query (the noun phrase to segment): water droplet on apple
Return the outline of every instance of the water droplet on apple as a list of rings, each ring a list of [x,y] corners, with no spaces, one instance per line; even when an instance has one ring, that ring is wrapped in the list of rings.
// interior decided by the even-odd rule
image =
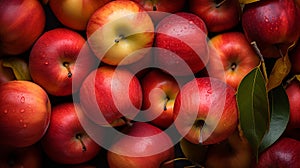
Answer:
[[[6,108],[4,111],[4,114],[8,114],[8,110]]]
[[[207,92],[208,94],[212,94],[212,90],[210,89],[208,89]]]
[[[187,22],[190,24],[194,24],[194,22],[192,21]]]
[[[18,121],[21,123],[23,123],[23,120],[21,119]]]
[[[47,61],[43,64],[48,65],[50,63]]]
[[[23,113],[25,112],[25,109],[21,109],[20,112]]]
[[[25,102],[25,97],[23,96],[22,95],[20,100],[22,104],[23,103]]]
[[[26,128],[27,126],[27,124],[23,124],[23,127]]]

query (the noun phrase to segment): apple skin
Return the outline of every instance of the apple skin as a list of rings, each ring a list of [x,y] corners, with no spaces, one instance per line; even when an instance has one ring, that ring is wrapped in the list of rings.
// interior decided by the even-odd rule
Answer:
[[[44,10],[42,6],[38,0],[16,0],[12,1],[0,1],[0,24],[2,25],[0,29],[0,55],[17,55],[23,53],[28,50],[29,50],[36,40],[43,32],[45,26],[46,18]]]
[[[237,131],[234,132],[234,133],[225,140],[220,143],[209,146],[208,152],[207,153],[207,157],[205,165],[205,167],[216,168],[224,168],[228,167],[243,168],[250,168],[254,166],[255,161],[254,156],[252,153],[251,147],[249,143],[245,137]]]
[[[64,25],[72,29],[79,30],[85,30],[89,19],[94,12],[99,8],[112,0],[75,0],[77,1],[71,0],[67,0],[63,1],[59,0],[49,0],[49,5],[51,9],[60,22]]]
[[[289,56],[291,63],[291,73],[296,74],[300,74],[300,65],[299,67],[300,63],[300,41],[298,41],[295,47],[290,51]]]
[[[86,115],[89,119],[97,124],[106,126],[110,125],[114,123],[118,123],[118,119],[119,120],[124,117],[129,119],[133,119],[137,115],[141,108],[142,104],[142,89],[139,81],[131,72],[124,68],[117,68],[112,66],[104,65],[93,71],[87,76],[81,86],[79,95],[80,99],[81,106]]]
[[[206,67],[209,73],[209,76],[218,78],[225,81],[229,85],[236,89],[239,85],[242,79],[254,68],[259,65],[260,61],[259,57],[257,55],[247,40],[244,34],[240,32],[228,32],[224,33],[221,33],[211,38],[209,42],[210,48],[210,59],[208,65]]]
[[[186,0],[178,0],[171,3],[170,2],[169,0],[158,0],[154,1],[144,0],[132,0],[138,3],[147,11],[155,11],[171,13],[175,13],[183,10],[184,9]]]
[[[299,158],[300,160],[300,142],[294,139],[290,138],[283,137],[278,140],[271,146],[264,151],[264,152],[260,154],[256,168],[273,167],[281,167],[298,168],[300,165]]]
[[[173,122],[173,109],[174,103],[176,96],[179,91],[179,87],[175,79],[169,74],[159,69],[153,69],[148,72],[145,75],[141,80],[141,84],[143,91],[143,102],[142,109],[146,120],[159,127],[160,128],[165,129],[169,127]]]
[[[100,60],[109,65],[130,64],[142,58],[145,54],[149,53],[153,43],[154,39],[154,26],[150,16],[140,5],[132,1],[112,1],[97,9],[90,18],[88,23],[86,32],[89,44],[92,50],[99,59]],[[122,61],[125,57],[127,61]]]
[[[71,102],[67,102],[56,105],[52,108],[52,112],[50,124],[48,129],[41,142],[44,151],[50,159],[58,163],[65,164],[76,164],[83,163],[92,159],[97,155],[100,150],[100,146],[90,138],[81,125],[76,113],[76,110],[80,110],[80,107],[74,107],[77,105]]]
[[[242,27],[249,42],[256,41],[257,45],[260,50],[262,55],[267,58],[277,58],[281,56],[280,52],[284,55],[287,51],[288,47],[298,40],[300,34],[299,31],[299,27],[297,21],[300,16],[294,0],[272,0],[268,1],[261,1],[253,3],[248,4],[244,6],[242,17]]]
[[[51,110],[51,106],[50,101],[46,92],[38,85],[32,82],[28,81],[10,81],[0,85],[0,96],[2,97],[2,101],[0,101],[0,134],[4,136],[0,140],[0,144],[15,147],[24,147],[29,146],[35,143],[41,139],[45,133],[48,127],[50,120]]]
[[[285,90],[288,97],[290,109],[290,114],[289,121],[287,126],[287,130],[288,129],[300,128],[300,106],[299,102],[300,98],[300,81],[295,78],[289,83],[287,85]]]
[[[236,91],[231,87],[219,79],[208,77],[199,77],[187,83],[182,87],[175,100],[173,114],[174,112],[174,123],[179,133],[185,138],[192,143],[206,145],[218,143],[228,138],[234,132],[237,127],[238,121],[238,112],[235,95]]]
[[[74,31],[64,28],[56,28],[45,33],[40,37],[34,45],[30,53],[29,60],[29,68],[31,76],[33,81],[41,86],[50,94],[56,96],[66,96],[71,94],[77,92],[83,80],[87,75],[95,66],[96,59],[88,47],[86,42],[84,38],[78,33]]]
[[[190,13],[182,12],[172,14],[162,19],[158,24],[156,28],[156,32],[155,47],[160,48],[160,49],[155,50],[155,64],[163,69],[167,67],[169,69],[169,73],[173,75],[180,76],[192,75],[191,72],[196,73],[204,68],[208,61],[207,32],[206,26],[202,19],[195,15]],[[179,67],[188,67],[186,68],[177,68]],[[169,51],[171,52],[165,52],[165,50]]]
[[[201,18],[202,18],[206,25],[209,32],[223,32],[232,29],[236,26],[237,26],[240,20],[242,12],[240,4],[238,0],[227,0],[224,2],[213,0],[189,0],[189,10],[193,13],[197,15]],[[218,4],[218,3],[222,3],[223,4]]]
[[[39,146],[37,145],[32,145],[32,146],[17,148],[8,148],[2,147],[2,149],[0,152],[0,167],[5,168],[22,168],[20,167],[29,168],[38,168],[42,167],[43,158],[42,156],[42,152]]]
[[[175,153],[174,146],[169,136],[164,132],[160,129],[148,123],[140,122],[136,122],[125,131],[124,131],[127,136],[119,138],[113,145],[107,154],[107,158],[108,162],[110,168],[117,168],[121,167],[126,168],[141,168],[139,167],[148,168],[155,168],[160,167],[167,161],[169,161],[175,158]],[[134,139],[128,137],[133,137],[137,139]],[[171,162],[168,166],[172,166]],[[168,148],[165,150],[162,149]],[[156,135],[161,134],[158,136]],[[163,151],[159,152],[161,150]]]

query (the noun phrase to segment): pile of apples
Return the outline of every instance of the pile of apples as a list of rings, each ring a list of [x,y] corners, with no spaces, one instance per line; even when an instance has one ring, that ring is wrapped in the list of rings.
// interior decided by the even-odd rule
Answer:
[[[86,168],[99,167],[122,168],[194,167],[230,167],[235,168],[258,167],[300,167],[300,21],[300,0],[292,0],[149,0],[0,0],[0,7],[0,159],[0,167],[69,167]]]

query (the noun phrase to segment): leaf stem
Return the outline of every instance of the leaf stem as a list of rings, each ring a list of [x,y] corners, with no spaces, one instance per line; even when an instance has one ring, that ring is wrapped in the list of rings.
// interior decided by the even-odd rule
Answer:
[[[264,58],[260,51],[260,49],[258,47],[256,42],[254,41],[252,42],[251,43],[251,44],[254,48],[255,51],[260,58],[261,62],[262,70],[266,83],[268,83],[268,77],[266,67]]]

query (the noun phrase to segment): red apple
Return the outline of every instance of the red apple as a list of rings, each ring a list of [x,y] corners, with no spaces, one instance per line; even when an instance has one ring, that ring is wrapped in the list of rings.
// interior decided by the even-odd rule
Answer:
[[[29,58],[29,67],[31,76],[34,82],[38,84],[44,88],[49,94],[56,96],[66,96],[76,92],[79,88],[83,80],[91,70],[95,68],[95,61],[96,59],[88,47],[84,39],[81,35],[74,31],[63,28],[56,28],[45,33],[40,37],[34,45],[31,51]]]
[[[260,64],[260,60],[256,53],[246,38],[243,33],[237,32],[228,32],[224,33],[221,33],[217,35],[210,39],[209,44],[211,48],[210,53],[210,59],[207,67],[208,74],[209,76],[218,78],[225,81],[229,85],[236,89],[239,85],[242,79],[254,68]]]
[[[105,5],[95,11],[89,20],[86,32],[88,39],[89,44],[97,57],[102,61],[107,64],[114,65],[125,64],[129,64],[135,62],[140,59],[149,52],[152,46],[154,39],[154,26],[150,16],[145,11],[141,6],[136,3],[132,1],[111,1]],[[127,57],[126,61],[122,60]]]
[[[4,146],[0,152],[0,167],[5,168],[30,168],[38,168],[42,167],[42,163],[43,159],[42,156],[42,152],[40,148],[36,145],[32,145],[32,146],[17,148],[7,148],[6,150]]]
[[[41,142],[43,149],[49,158],[54,161],[58,163],[65,164],[77,164],[86,162],[94,158],[98,153],[100,149],[100,146],[90,138],[81,125],[77,116],[76,110],[80,110],[80,107],[74,107],[77,105],[71,102],[65,102],[57,105],[53,107],[52,112],[50,124],[48,129]]]
[[[3,98],[0,102],[0,134],[3,136],[0,139],[0,144],[3,145],[17,147],[24,147],[29,146],[35,143],[40,140],[45,133],[48,127],[50,120],[51,111],[51,107],[49,99],[47,93],[38,85],[32,82],[28,81],[10,81],[0,85],[0,96]]]
[[[63,0],[65,1],[57,0],[49,0],[49,5],[54,14],[62,24],[70,28],[77,30],[85,30],[89,19],[94,12],[99,8],[106,4],[107,3],[112,0]]]
[[[142,122],[136,122],[126,130],[124,136],[119,137],[119,138],[112,146],[109,150],[107,154],[107,158],[108,162],[110,168],[117,168],[121,167],[132,168],[141,168],[139,167],[148,168],[154,168],[161,167],[165,163],[175,158],[175,154],[174,145],[171,140],[169,136],[164,132],[158,128],[150,124]]]
[[[300,106],[299,102],[300,98],[300,81],[296,79],[294,79],[287,85],[286,89],[286,93],[288,97],[290,109],[290,113],[289,122],[287,128],[288,129],[300,128]]]
[[[156,31],[157,33],[155,43],[155,45],[158,49],[155,50],[155,64],[162,69],[169,69],[169,73],[173,75],[179,75],[183,76],[187,75],[191,75],[203,69],[208,61],[207,33],[206,26],[202,19],[197,16],[193,14],[184,12],[174,14],[170,15],[164,18],[158,23]]]
[[[211,145],[208,150],[207,157],[205,165],[206,167],[227,168],[225,167],[244,168],[248,168],[253,167],[255,161],[254,156],[252,153],[251,147],[249,143],[246,138],[242,135],[241,136],[237,130],[235,133],[234,133],[225,140],[220,143]]]
[[[159,69],[153,69],[146,73],[144,77],[141,80],[141,84],[143,91],[143,101],[142,110],[146,120],[159,127],[165,129],[169,127],[173,122],[173,108],[175,99],[179,91],[179,87],[176,80],[169,74]]]
[[[0,22],[1,26],[0,31],[0,55],[17,55],[23,53],[28,50],[29,50],[36,40],[43,32],[45,25],[45,21],[46,19],[44,10],[42,6],[38,0],[14,0],[12,1],[8,0],[0,1]]]
[[[296,74],[300,74],[300,41],[298,41],[295,47],[289,52],[289,56],[291,63],[291,73]]]
[[[202,18],[206,25],[209,32],[223,32],[232,29],[239,24],[240,19],[242,11],[241,8],[240,4],[238,0],[190,0],[189,3],[189,11],[197,15],[201,18]]]
[[[202,78],[197,78],[187,83],[182,87],[175,100],[174,109],[174,123],[180,134],[192,143],[205,145],[218,143],[228,138],[236,130],[238,122],[238,112],[235,95],[236,91],[231,87],[222,81],[215,78],[207,77],[200,77]]]
[[[300,142],[296,140],[289,138],[280,138],[280,139],[276,141],[273,145],[268,148],[262,153],[260,154],[258,162],[256,166],[256,168],[275,167],[282,167],[296,168],[300,167],[300,161],[299,163],[300,155]]]
[[[105,66],[101,66],[97,69],[91,72],[85,79],[80,89],[80,102],[84,112],[89,119],[98,124],[107,126],[111,124],[114,125],[114,123],[119,123],[120,119],[124,117],[129,119],[133,119],[137,115],[140,110],[142,103],[142,91],[141,86],[139,81],[131,72],[124,68],[118,68],[106,65]]]
[[[250,42],[255,41],[260,49],[263,56],[268,58],[272,57],[277,58],[286,53],[288,47],[298,40],[300,34],[299,31],[298,21],[299,16],[300,16],[294,0],[271,0],[267,1],[260,1],[244,5],[242,19],[242,26],[246,36]]]

